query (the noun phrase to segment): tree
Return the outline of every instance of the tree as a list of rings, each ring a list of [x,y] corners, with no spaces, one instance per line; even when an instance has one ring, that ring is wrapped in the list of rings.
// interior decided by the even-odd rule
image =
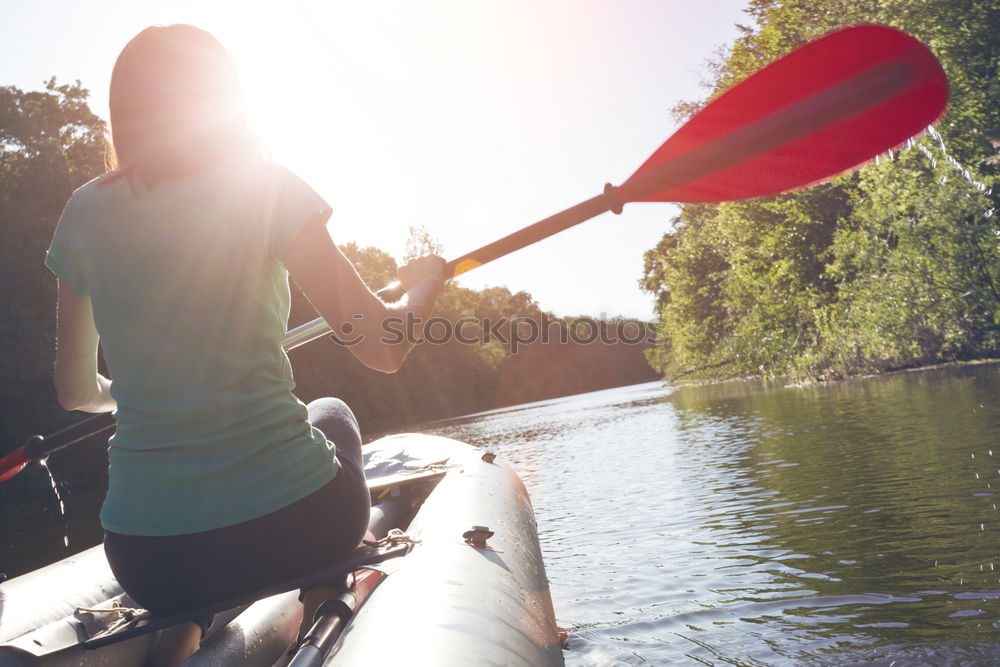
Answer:
[[[370,289],[377,291],[395,280],[397,265],[395,259],[386,252],[374,247],[359,247],[353,241],[339,246],[341,250],[352,263]]]
[[[50,369],[53,352],[55,300],[55,280],[42,263],[61,210],[73,190],[104,171],[104,155],[107,147],[105,123],[90,111],[86,101],[89,92],[78,83],[59,86],[54,78],[47,81],[43,91],[25,92],[13,86],[0,87],[0,228],[5,242],[0,245],[0,278],[10,298],[4,318],[0,318],[0,334],[5,342],[6,353],[0,357],[0,377],[4,378],[0,407],[6,442],[19,439],[45,426],[65,421],[66,415],[54,407],[56,401],[39,399],[53,397]]]
[[[942,62],[951,82],[951,106],[934,133],[860,171],[817,188],[745,202],[686,206],[660,244],[646,253],[643,286],[658,297],[658,346],[647,355],[660,371],[674,374],[694,372],[711,376],[792,374],[816,377],[838,376],[943,360],[996,354],[1000,346],[1000,248],[996,245],[998,193],[988,190],[997,173],[995,138],[1000,135],[1000,117],[988,111],[1000,108],[1000,90],[992,84],[1000,67],[1000,14],[995,4],[958,0],[751,0],[747,10],[755,25],[740,27],[742,33],[730,50],[708,64],[710,99],[792,48],[829,31],[862,21],[895,24],[928,44]],[[680,118],[694,112],[701,104],[684,101],[673,110]]]
[[[403,261],[408,262],[419,257],[432,254],[437,255],[442,255],[444,251],[443,247],[437,239],[433,237],[424,224],[418,227],[414,226],[410,226],[406,243]]]
[[[105,124],[87,108],[87,91],[80,84],[58,85],[52,78],[41,91],[25,92],[13,86],[0,87],[0,234],[0,281],[5,287],[4,314],[0,321],[0,337],[5,342],[0,362],[0,453],[16,448],[31,434],[49,432],[77,419],[57,406],[50,370],[54,351],[56,280],[42,264],[60,212],[74,189],[103,172],[103,157],[106,149]],[[39,500],[52,496],[48,475],[36,468],[0,485],[0,505],[18,507],[0,528],[7,535],[23,520],[31,523],[31,533],[5,541],[0,558],[9,563],[12,554],[33,540],[52,540],[54,531],[62,534],[62,519],[45,522],[43,514],[50,505]],[[67,452],[59,465],[76,471],[72,480],[59,480],[64,493],[77,493],[84,487],[102,487],[106,467],[102,444],[96,441]],[[66,508],[73,520],[73,547],[82,534],[91,544],[101,538],[96,516],[80,517],[78,504]]]

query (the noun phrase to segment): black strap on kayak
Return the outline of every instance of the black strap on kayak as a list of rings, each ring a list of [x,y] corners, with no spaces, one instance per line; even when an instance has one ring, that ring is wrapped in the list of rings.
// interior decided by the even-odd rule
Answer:
[[[115,624],[81,643],[84,648],[90,650],[116,643],[185,622],[198,620],[212,614],[252,603],[258,600],[292,590],[331,583],[356,570],[404,555],[412,548],[410,544],[396,543],[383,547],[364,546],[355,549],[346,558],[327,568],[289,581],[259,590],[249,594],[199,608],[162,616],[153,615],[148,611],[134,616],[131,621],[124,624]]]

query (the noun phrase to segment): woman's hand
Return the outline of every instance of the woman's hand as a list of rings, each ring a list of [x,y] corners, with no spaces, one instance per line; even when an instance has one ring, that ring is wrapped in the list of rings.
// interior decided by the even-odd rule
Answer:
[[[345,344],[351,353],[370,368],[388,373],[396,372],[420,335],[424,320],[429,315],[444,282],[444,261],[434,256],[421,257],[400,268],[397,273],[407,291],[398,302],[387,304],[369,290],[349,261],[335,245],[329,235],[321,215],[309,222],[282,261],[299,288],[334,331],[350,342]],[[413,335],[398,336],[398,324],[410,322]]]
[[[437,255],[428,255],[414,259],[397,269],[397,276],[405,292],[411,296],[411,306],[414,298],[418,298],[422,301],[429,297],[431,306],[443,287],[446,278],[444,273],[445,261]]]

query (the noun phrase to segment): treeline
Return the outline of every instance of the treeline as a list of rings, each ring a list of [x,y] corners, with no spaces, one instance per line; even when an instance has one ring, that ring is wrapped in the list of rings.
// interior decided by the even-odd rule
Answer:
[[[647,353],[652,364],[669,378],[791,375],[804,378],[834,378],[943,361],[995,356],[1000,352],[1000,228],[995,184],[1000,163],[1000,2],[971,0],[750,0],[746,11],[753,21],[721,60],[709,63],[709,100],[800,44],[837,29],[859,23],[880,23],[898,27],[926,43],[942,63],[951,83],[949,110],[930,133],[848,176],[799,192],[743,202],[684,206],[667,234],[645,255],[644,288],[656,296],[659,319],[656,347]],[[702,104],[685,102],[673,109],[678,120],[691,116]]]
[[[367,434],[396,429],[410,424],[515,404],[657,379],[643,355],[652,339],[652,329],[644,322],[616,319],[606,321],[584,316],[559,318],[543,311],[526,291],[513,293],[501,286],[475,291],[450,283],[441,294],[432,317],[425,322],[424,342],[415,348],[401,369],[394,376],[372,372],[355,360],[345,346],[326,341],[300,347],[290,353],[300,399],[306,400],[325,395],[337,395],[351,405]],[[343,248],[374,290],[394,280],[395,264],[383,251],[346,244]],[[293,325],[317,317],[301,294],[293,296]],[[398,322],[387,328],[386,338],[405,335],[405,323]],[[370,270],[373,264],[384,269]]]
[[[364,368],[342,347],[321,340],[291,352],[298,393],[303,400],[326,395],[341,396],[355,409],[365,431],[370,434],[404,428],[425,421],[517,403],[655,379],[642,353],[651,337],[644,322],[556,317],[541,310],[529,294],[495,287],[477,291],[450,284],[440,298],[431,330],[434,342],[419,345],[398,374],[386,376]],[[0,320],[3,350],[0,356],[0,454],[14,448],[30,433],[49,432],[80,417],[62,412],[56,403],[51,376],[55,321],[55,280],[42,263],[62,207],[74,189],[104,171],[105,125],[87,106],[87,91],[80,85],[59,85],[52,79],[42,91],[25,92],[14,87],[0,87],[0,227],[4,240],[0,247],[0,279],[5,288],[4,315]],[[347,244],[344,248],[369,284],[377,288],[393,280],[397,261],[384,251]],[[434,250],[436,246],[425,230],[413,230],[407,252]],[[296,293],[293,300],[293,325],[316,317],[308,303]],[[631,344],[616,343],[624,332]]]

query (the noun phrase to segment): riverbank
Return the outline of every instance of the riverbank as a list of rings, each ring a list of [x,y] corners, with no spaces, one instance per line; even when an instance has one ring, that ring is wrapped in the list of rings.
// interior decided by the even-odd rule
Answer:
[[[1000,364],[1000,358],[985,358],[979,359],[962,361],[958,360],[889,370],[881,373],[869,373],[841,378],[790,383],[787,387],[803,387],[818,386],[865,380],[942,369],[967,367],[996,364]]]
[[[725,378],[704,378],[689,380],[681,380],[664,378],[663,382],[674,388],[713,386],[731,383],[752,382],[775,388],[800,388],[833,385],[849,382],[861,381],[941,369],[966,367],[995,364],[1000,364],[1000,358],[989,357],[981,359],[952,361],[893,369],[878,373],[867,373],[843,377],[819,380],[787,380],[788,376],[777,376],[747,375]]]

